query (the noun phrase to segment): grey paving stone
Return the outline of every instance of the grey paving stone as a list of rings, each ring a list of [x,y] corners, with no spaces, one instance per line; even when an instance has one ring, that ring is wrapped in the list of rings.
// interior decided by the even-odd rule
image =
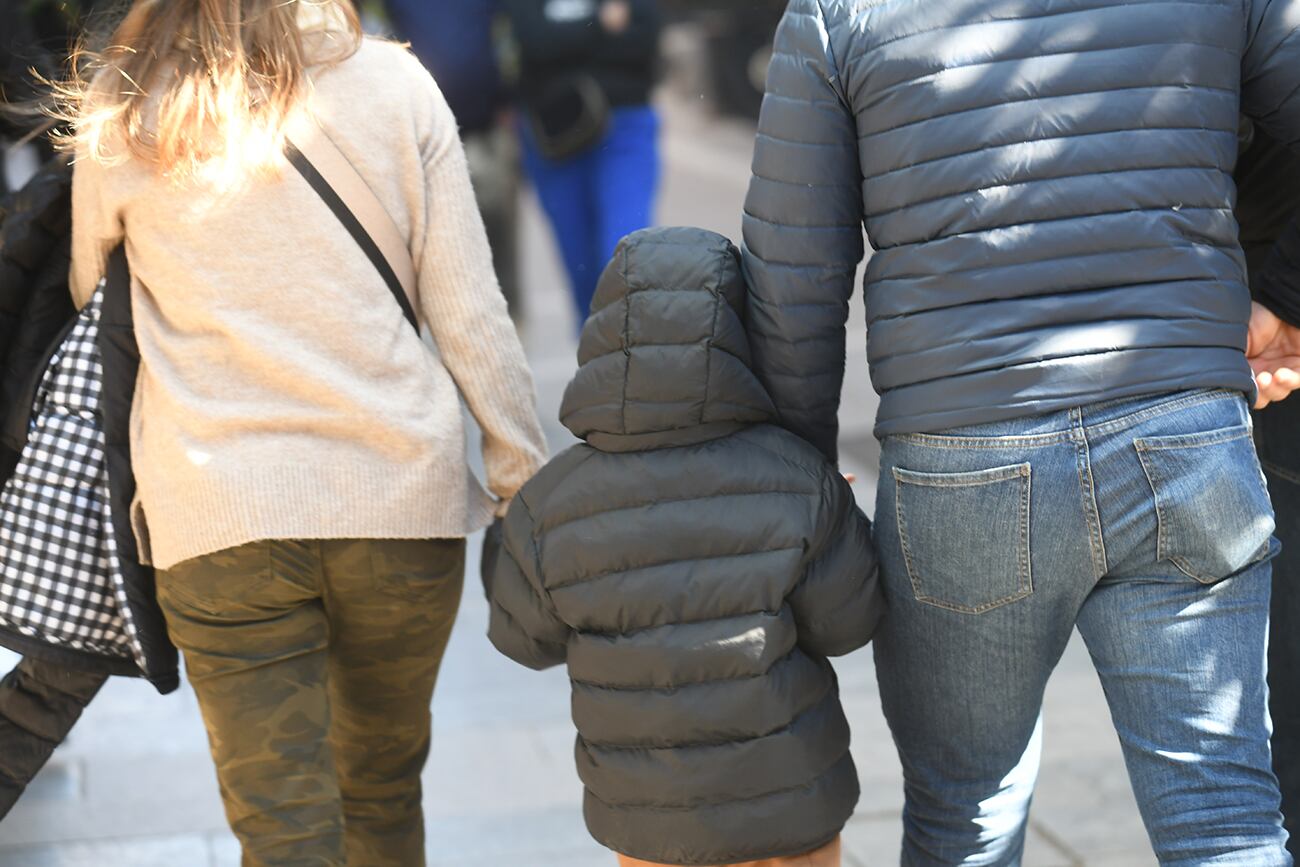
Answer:
[[[211,867],[211,851],[208,839],[200,834],[158,839],[102,840],[18,848],[0,847],[0,863],[7,867]]]

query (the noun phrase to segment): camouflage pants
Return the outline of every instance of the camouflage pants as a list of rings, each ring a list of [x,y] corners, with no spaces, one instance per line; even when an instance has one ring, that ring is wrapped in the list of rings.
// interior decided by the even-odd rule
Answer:
[[[430,704],[437,673],[456,614],[463,582],[464,540],[260,541],[188,561],[158,575],[158,594],[173,640],[183,653],[207,728],[228,819],[243,848],[243,867],[390,867],[418,867],[425,863],[420,774],[430,747]]]

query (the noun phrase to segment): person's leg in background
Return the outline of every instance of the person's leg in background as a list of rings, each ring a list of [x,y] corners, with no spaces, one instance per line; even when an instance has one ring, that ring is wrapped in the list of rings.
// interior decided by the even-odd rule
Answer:
[[[569,280],[580,326],[589,314],[597,281],[608,259],[597,258],[599,225],[593,189],[595,149],[561,161],[551,161],[540,154],[527,129],[522,129],[520,135],[524,166],[554,233]]]
[[[612,255],[619,241],[630,233],[653,225],[661,171],[659,148],[659,120],[657,112],[650,106],[615,109],[611,116],[609,132],[597,151],[594,185],[598,225],[595,256],[603,265]]]
[[[491,246],[495,271],[513,318],[519,320],[522,314],[518,266],[518,206],[520,175],[520,158],[518,141],[512,130],[503,124],[489,130],[468,135],[464,139],[467,158],[477,201]]]
[[[331,636],[329,675],[332,716],[331,738],[336,759],[345,820],[346,863],[371,867],[417,867],[426,863],[420,775],[430,749],[431,703],[436,678],[458,609],[464,577],[465,540],[368,540],[323,542],[327,605]]]
[[[25,657],[0,683],[0,820],[7,814],[59,744],[63,742],[83,711],[107,679],[107,675],[74,670],[52,662]]]
[[[322,567],[318,542],[267,541],[245,545],[190,560],[158,574],[158,597],[173,641],[184,654],[189,679],[197,695],[208,734],[228,820],[243,849],[243,867],[344,867],[343,808],[329,735],[330,713],[327,686],[330,628],[321,599]]]
[[[1272,743],[1274,768],[1281,787],[1282,807],[1290,837],[1289,848],[1293,856],[1300,856],[1300,673],[1300,577],[1300,399],[1293,397],[1256,414],[1256,440],[1276,514],[1276,534],[1282,544],[1282,551],[1273,563],[1273,571],[1269,657],[1270,708],[1274,730]]]
[[[1020,863],[1041,748],[1041,708],[1045,686],[1071,635],[1077,610],[1096,579],[1096,557],[1081,485],[1080,454],[1068,414],[1059,413],[923,437],[889,437],[883,442],[875,530],[889,612],[873,642],[883,708],[902,761],[905,780],[903,865],[1015,865]]]
[[[1278,867],[1291,863],[1283,848],[1277,783],[1270,767],[1265,679],[1272,515],[1247,428],[1248,412],[1239,394],[1205,394],[1172,410],[1146,416],[1119,430],[1089,427],[1089,442],[1109,569],[1082,607],[1078,622],[1105,692],[1142,816],[1160,864],[1193,867],[1212,864]]]

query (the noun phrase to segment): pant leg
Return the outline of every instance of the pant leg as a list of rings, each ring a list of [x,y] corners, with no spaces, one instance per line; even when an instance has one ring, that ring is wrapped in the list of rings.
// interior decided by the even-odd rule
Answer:
[[[197,696],[208,734],[228,820],[243,849],[243,867],[341,867],[345,864],[341,799],[329,737],[330,717],[327,690],[329,627],[320,597],[320,542],[271,541],[255,543],[189,560],[158,575],[158,596],[172,640],[184,654],[188,676]]]
[[[420,774],[429,752],[431,720],[430,705],[437,675],[457,612],[463,583],[465,540],[362,540],[326,543],[326,605],[331,625],[330,684],[333,718],[331,736],[334,746],[345,818],[347,863],[369,867],[418,867],[425,863]]]
[[[907,865],[1016,865],[1020,860],[1041,745],[1040,710],[1045,686],[1072,633],[1074,616],[1092,581],[1092,554],[1081,492],[1077,447],[1067,433],[1035,447],[1020,438],[980,437],[977,447],[962,447],[965,437],[889,438],[884,441],[875,530],[889,612],[873,642],[882,704],[902,762],[905,780],[903,863]]]
[[[612,114],[609,134],[596,153],[594,189],[598,224],[597,248],[592,255],[603,264],[611,258],[618,243],[627,234],[652,225],[654,221],[654,208],[660,179],[659,122],[657,112],[649,106],[616,109]]]
[[[1285,865],[1276,783],[1269,766],[1267,709],[1263,675],[1269,596],[1269,564],[1262,563],[1207,590],[1191,580],[1103,582],[1085,604],[1078,623],[1093,658],[1108,701],[1137,799],[1156,853],[1162,865]]]
[[[1269,667],[1270,707],[1274,729],[1272,744],[1274,769],[1280,783],[1283,813],[1290,836],[1289,847],[1292,856],[1300,856],[1300,674],[1300,568],[1300,398],[1272,405],[1256,417],[1256,437],[1276,514],[1277,534],[1283,549],[1274,561],[1269,648]]]
[[[531,139],[528,131],[524,128],[520,134],[524,166],[554,233],[569,280],[573,299],[580,324],[589,315],[591,303],[599,276],[606,263],[598,254],[599,223],[592,190],[593,150],[561,161],[552,161],[542,156]]]
[[[107,675],[69,669],[51,662],[24,657],[13,670],[0,681],[0,820],[6,815],[67,734],[106,680]]]
[[[1284,849],[1277,784],[1270,763],[1265,676],[1273,518],[1247,426],[1247,408],[1238,394],[1211,398],[1141,419],[1122,430],[1103,434],[1092,441],[1110,569],[1081,608],[1078,625],[1101,679],[1137,801],[1157,858],[1163,865],[1290,865]]]
[[[482,216],[493,255],[494,269],[512,316],[518,319],[521,314],[517,250],[518,246],[519,151],[517,140],[510,129],[498,126],[466,137],[464,142],[470,172],[479,209]]]

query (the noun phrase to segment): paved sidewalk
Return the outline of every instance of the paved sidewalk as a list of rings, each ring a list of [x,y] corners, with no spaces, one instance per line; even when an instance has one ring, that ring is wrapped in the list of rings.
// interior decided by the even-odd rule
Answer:
[[[487,610],[478,586],[476,556],[435,701],[435,746],[425,775],[430,863],[436,867],[612,867],[614,857],[590,840],[580,820],[581,789],[573,767],[568,685],[562,669],[536,674],[501,658],[484,638]],[[238,850],[224,823],[204,736],[192,692],[162,698],[142,683],[115,678],[88,711],[69,742],[0,830],[0,864],[4,867],[236,867]],[[1098,684],[1082,646],[1073,644],[1049,689],[1046,714],[1046,749],[1025,864],[1029,867],[1153,865]],[[665,146],[667,163],[662,222],[698,224],[737,237],[752,131],[675,104],[668,113]],[[846,834],[846,865],[896,865],[900,839],[901,772],[878,706],[869,650],[837,661],[863,783],[863,800]],[[573,368],[573,327],[549,240],[531,203],[523,243],[530,322],[524,338],[536,370],[542,410],[554,449],[571,441],[554,420],[562,390]],[[845,468],[859,473],[859,499],[869,507],[873,496],[875,447],[869,430],[876,403],[866,381],[861,309],[855,306],[844,414]]]

